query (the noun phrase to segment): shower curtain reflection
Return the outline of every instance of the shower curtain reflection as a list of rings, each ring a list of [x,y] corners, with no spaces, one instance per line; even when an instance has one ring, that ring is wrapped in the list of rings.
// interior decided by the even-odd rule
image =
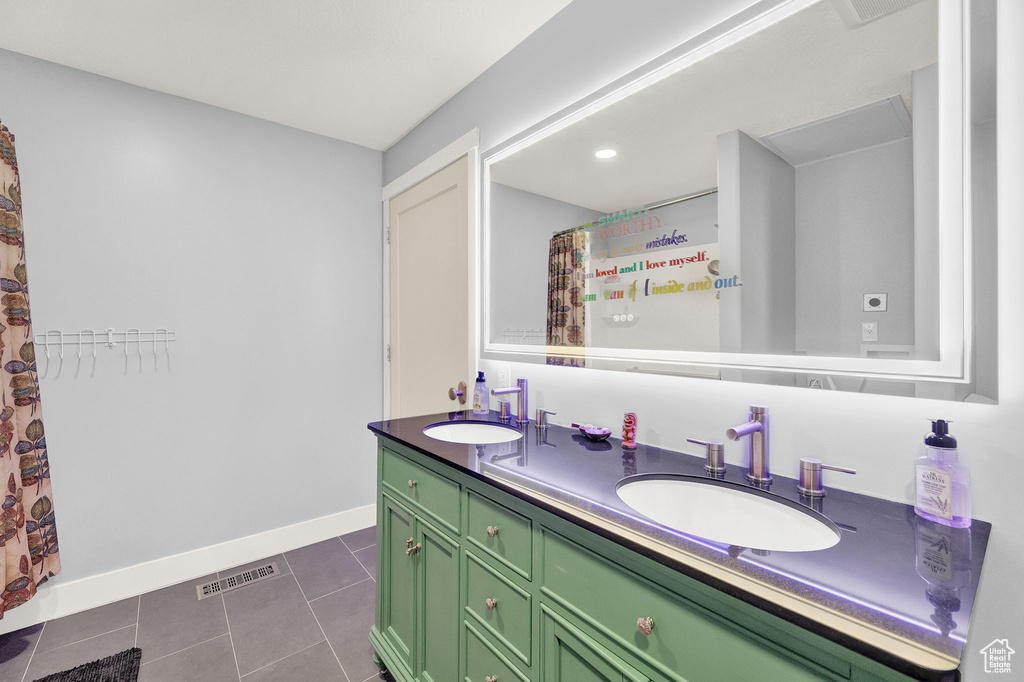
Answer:
[[[547,318],[546,332],[547,364],[580,367],[585,367],[585,314],[583,305],[584,291],[584,271],[586,264],[586,232],[572,230],[553,235],[550,241],[548,265]]]

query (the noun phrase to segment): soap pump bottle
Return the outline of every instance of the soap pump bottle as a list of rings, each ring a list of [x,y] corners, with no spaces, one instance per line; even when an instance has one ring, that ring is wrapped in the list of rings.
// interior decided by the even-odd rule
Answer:
[[[485,382],[485,376],[483,371],[479,371],[477,377],[473,394],[473,414],[477,416],[488,416],[490,411],[490,398],[488,389]]]
[[[932,432],[925,437],[926,453],[915,461],[915,485],[916,489],[915,512],[923,518],[951,527],[964,528],[971,526],[969,471],[959,460],[956,439],[948,433],[948,420],[932,420]]]

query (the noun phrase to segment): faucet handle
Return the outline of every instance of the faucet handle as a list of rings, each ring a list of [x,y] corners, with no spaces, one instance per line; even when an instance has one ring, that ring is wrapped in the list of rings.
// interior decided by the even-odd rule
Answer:
[[[704,446],[705,448],[705,462],[704,469],[709,475],[718,476],[726,473],[726,467],[724,459],[724,443],[717,441],[704,441],[696,439],[687,438],[688,442]]]
[[[815,458],[801,458],[798,485],[798,489],[801,494],[812,497],[819,497],[825,494],[822,477],[822,470],[824,469],[852,474],[857,474],[855,469],[826,464]]]
[[[558,413],[544,408],[537,408],[535,416],[535,426],[539,429],[544,429],[548,428],[547,415],[554,415]]]

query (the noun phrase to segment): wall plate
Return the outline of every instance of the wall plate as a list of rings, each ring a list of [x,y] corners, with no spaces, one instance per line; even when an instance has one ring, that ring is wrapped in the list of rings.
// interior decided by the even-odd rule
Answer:
[[[875,293],[871,294],[863,294],[863,312],[882,312],[887,311],[887,294],[883,293]]]

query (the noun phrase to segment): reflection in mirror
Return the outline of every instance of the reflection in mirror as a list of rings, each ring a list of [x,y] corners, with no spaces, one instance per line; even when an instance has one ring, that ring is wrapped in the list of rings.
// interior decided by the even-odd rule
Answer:
[[[937,0],[897,3],[904,8],[861,23],[837,11],[838,0],[800,4],[739,40],[691,57],[685,66],[608,103],[590,104],[567,125],[547,125],[485,158],[486,205],[489,251],[486,350],[523,353],[551,364],[660,372],[831,389],[982,400],[995,398],[994,280],[994,1],[971,2],[971,121],[969,140],[973,155],[973,299],[976,336],[971,381],[921,387],[921,382],[880,380],[848,369],[847,358],[938,361],[940,357],[940,243],[951,243],[939,231],[941,121]],[[836,372],[750,369],[774,365],[735,360],[763,356],[815,357]],[[694,362],[664,362],[667,357],[697,358]]]

